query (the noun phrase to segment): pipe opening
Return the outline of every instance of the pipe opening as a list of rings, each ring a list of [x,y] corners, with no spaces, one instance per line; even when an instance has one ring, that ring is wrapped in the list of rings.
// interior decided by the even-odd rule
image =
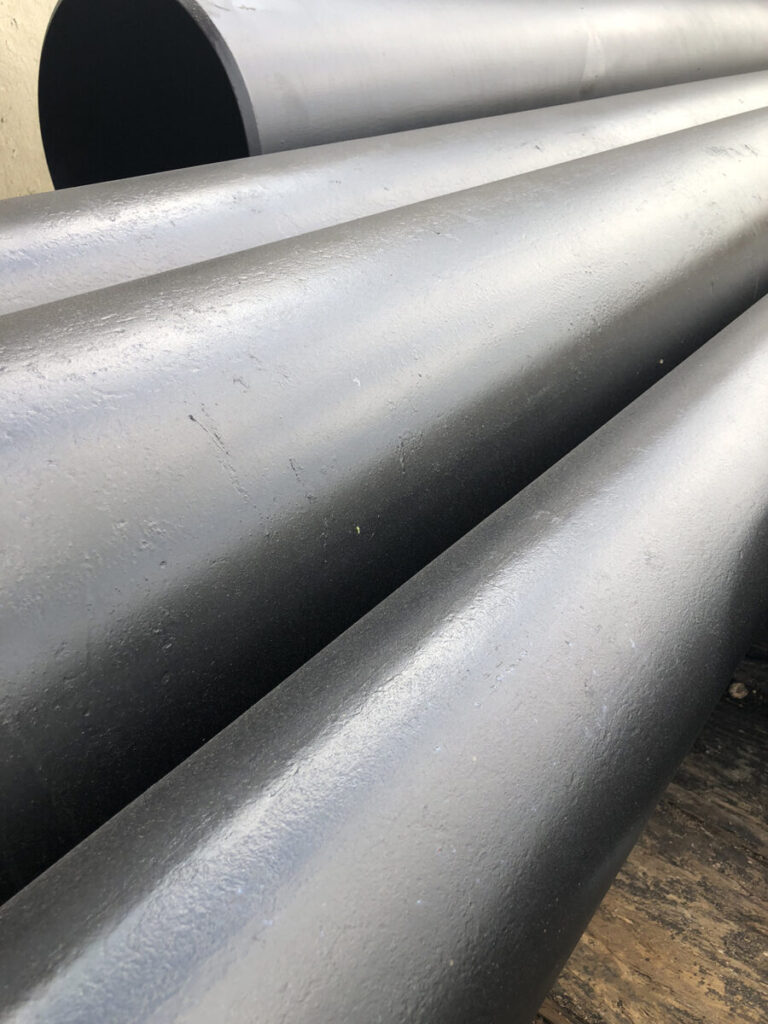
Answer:
[[[235,91],[213,41],[178,0],[61,0],[50,22],[42,50],[39,80],[39,110],[42,136],[49,169],[56,189],[247,156],[249,147]]]

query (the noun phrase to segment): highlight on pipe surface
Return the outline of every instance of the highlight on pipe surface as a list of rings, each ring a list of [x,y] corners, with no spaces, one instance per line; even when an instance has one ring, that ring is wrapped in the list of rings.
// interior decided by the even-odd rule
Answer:
[[[60,188],[247,156],[250,149],[236,92],[238,73],[214,27],[200,15],[195,19],[177,0],[102,0],[97,5],[89,0],[60,0],[48,28],[42,51],[39,78],[39,115],[46,156],[54,186]]]

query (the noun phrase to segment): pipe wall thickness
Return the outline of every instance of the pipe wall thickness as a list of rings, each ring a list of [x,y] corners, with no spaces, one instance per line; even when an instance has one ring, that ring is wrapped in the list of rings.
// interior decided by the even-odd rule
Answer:
[[[408,583],[185,763],[0,910],[0,1021],[55,1024],[73,1021],[298,1024],[501,1021],[528,1024],[675,768],[694,739],[768,605],[768,303],[764,300]]]
[[[136,796],[739,313],[768,288],[768,112],[755,112],[243,253],[1,318],[0,405],[3,561],[0,565],[0,800],[3,891],[8,895]]]
[[[384,136],[146,176],[0,202],[0,313],[6,313],[190,264],[664,134],[768,105],[768,72],[759,72]]]
[[[281,0],[253,5],[202,0],[61,0],[52,18],[42,52],[39,93],[42,134],[52,178],[59,188],[242,156],[303,147],[768,68],[768,6],[761,0],[629,0],[618,8],[614,0],[441,0]]]

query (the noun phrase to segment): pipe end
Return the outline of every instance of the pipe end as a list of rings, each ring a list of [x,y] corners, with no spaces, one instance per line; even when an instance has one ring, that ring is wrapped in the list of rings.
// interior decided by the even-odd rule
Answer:
[[[238,97],[212,33],[177,0],[60,0],[50,22],[42,49],[38,93],[41,132],[50,173],[56,189],[247,156],[249,149]]]

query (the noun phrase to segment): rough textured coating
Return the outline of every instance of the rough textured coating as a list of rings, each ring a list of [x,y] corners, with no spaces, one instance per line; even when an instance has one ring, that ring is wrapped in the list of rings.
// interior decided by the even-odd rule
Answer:
[[[0,797],[3,889],[12,892],[181,760],[736,315],[768,286],[768,112],[755,112],[208,263],[2,318],[0,407],[3,559],[0,565]]]
[[[9,312],[205,260],[653,137],[768,105],[768,72],[759,72],[477,120],[91,185],[0,204],[0,313]]]
[[[496,1021],[527,1024],[633,842],[648,812],[711,710],[768,604],[764,567],[768,558],[768,300],[764,300],[417,576],[0,911],[0,1020],[23,1024],[93,1020],[249,1024],[336,1024],[340,1021]]]

